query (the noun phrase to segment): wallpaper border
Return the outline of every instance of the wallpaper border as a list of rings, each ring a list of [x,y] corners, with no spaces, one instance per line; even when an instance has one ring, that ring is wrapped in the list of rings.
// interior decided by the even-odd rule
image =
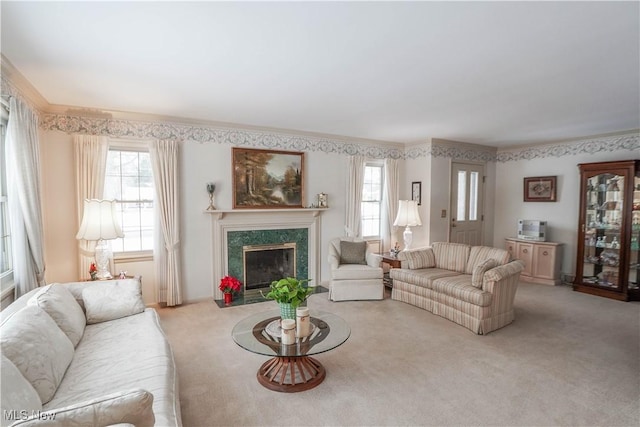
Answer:
[[[359,155],[376,159],[387,158],[400,159],[404,157],[404,148],[379,146],[372,143],[359,143],[333,138],[291,134],[270,131],[175,123],[96,118],[54,114],[43,114],[41,122],[41,127],[46,130],[62,131],[67,133],[100,135],[112,137],[130,137],[146,139],[174,139],[199,143],[212,143],[259,148],[292,150],[297,151],[316,151],[349,155]]]
[[[130,137],[146,139],[175,139],[200,143],[213,143],[260,148],[332,153],[346,155],[359,155],[369,158],[415,159],[429,156],[450,158],[456,160],[487,162],[505,162],[569,156],[621,150],[640,150],[640,134],[636,133],[599,137],[520,148],[497,150],[486,147],[475,149],[463,143],[459,146],[429,142],[404,148],[379,146],[372,143],[360,143],[334,138],[290,134],[279,132],[176,123],[97,118],[45,113],[41,115],[40,125],[43,129],[74,133],[100,135],[115,137]]]
[[[640,133],[632,133],[620,135],[588,138],[575,141],[552,144],[518,149],[504,150],[498,152],[496,161],[503,162],[529,160],[553,157],[558,158],[558,157],[571,156],[583,154],[593,154],[601,152],[609,152],[621,150],[637,151],[640,152]]]

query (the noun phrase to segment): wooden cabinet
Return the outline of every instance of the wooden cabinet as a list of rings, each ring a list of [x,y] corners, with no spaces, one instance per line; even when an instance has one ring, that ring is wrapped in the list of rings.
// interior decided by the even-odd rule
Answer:
[[[561,284],[560,271],[562,260],[562,244],[553,242],[542,242],[514,239],[516,238],[506,238],[506,248],[511,254],[512,258],[521,260],[525,263],[525,267],[520,276],[522,281],[552,285],[556,285]]]
[[[639,246],[640,238],[640,160],[580,164],[580,200],[577,249],[576,274],[573,286],[574,290],[625,301],[640,300],[639,280],[640,264]]]

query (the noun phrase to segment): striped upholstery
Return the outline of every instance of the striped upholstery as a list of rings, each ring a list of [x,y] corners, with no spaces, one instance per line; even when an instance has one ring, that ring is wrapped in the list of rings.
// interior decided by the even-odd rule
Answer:
[[[465,272],[467,274],[473,274],[474,268],[487,259],[494,259],[498,264],[496,265],[502,265],[507,264],[510,260],[510,253],[504,249],[482,246],[475,246],[471,248]]]
[[[392,299],[404,302],[421,308],[452,321],[469,329],[477,334],[485,334],[508,325],[514,320],[513,305],[520,273],[524,267],[524,263],[519,260],[508,262],[509,256],[508,252],[497,248],[481,247],[472,248],[466,245],[446,243],[433,243],[436,268],[406,269],[392,269],[390,273],[393,280]],[[489,259],[495,260],[500,264],[484,273],[481,288],[472,286],[472,275],[462,273],[468,268],[473,268]]]
[[[478,288],[482,288],[483,281],[485,273],[489,270],[498,266],[498,262],[494,259],[490,258],[475,266],[473,270],[471,284]]]
[[[470,252],[470,246],[465,244],[439,242],[433,243],[433,249],[436,261],[436,267],[461,273],[466,273],[466,268]]]
[[[459,276],[447,277],[434,280],[431,287],[434,292],[439,293],[453,297],[459,300],[479,306],[487,306],[491,304],[492,297],[491,293],[482,291],[471,284],[471,276],[467,275],[457,275]]]
[[[432,310],[432,304],[433,300],[432,291],[426,287],[418,286],[398,280],[394,280],[392,291],[391,299],[407,303],[431,312]]]
[[[431,288],[431,283],[436,279],[443,277],[457,275],[457,273],[452,271],[434,268],[430,268],[426,269],[415,270],[401,269],[390,269],[390,276],[394,281],[394,287],[395,285],[395,281],[398,280],[414,284],[414,285],[427,288]]]
[[[432,248],[420,248],[422,249],[409,250],[403,252],[404,260],[406,260],[408,268],[413,270],[414,269],[431,268],[436,266],[435,255]]]

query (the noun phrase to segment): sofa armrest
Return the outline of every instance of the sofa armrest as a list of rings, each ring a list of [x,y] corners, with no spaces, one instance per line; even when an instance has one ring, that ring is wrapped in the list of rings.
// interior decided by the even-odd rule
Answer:
[[[382,259],[381,255],[372,252],[368,252],[367,251],[366,256],[367,265],[374,268],[379,268],[381,263]]]
[[[328,256],[328,261],[330,265],[332,270],[334,270],[338,268],[340,264],[340,262],[339,255],[335,253],[330,253]]]
[[[494,268],[486,272],[483,278],[483,290],[487,291],[484,286],[489,282],[498,282],[506,278],[510,277],[515,276],[519,277],[520,272],[524,270],[524,262],[520,260],[515,260],[511,262]]]
[[[121,424],[132,424],[138,427],[154,427],[155,417],[152,409],[153,401],[153,394],[145,390],[136,389],[131,391],[111,393],[102,397],[60,408],[48,409],[44,412],[36,412],[35,414],[11,425],[17,427],[24,427],[76,425],[89,425],[99,427]]]
[[[491,304],[494,315],[508,312],[512,310],[515,297],[519,281],[520,273],[524,268],[524,263],[520,260],[516,260],[507,264],[493,268],[485,273],[483,277],[483,281],[482,290],[492,294],[492,299]]]

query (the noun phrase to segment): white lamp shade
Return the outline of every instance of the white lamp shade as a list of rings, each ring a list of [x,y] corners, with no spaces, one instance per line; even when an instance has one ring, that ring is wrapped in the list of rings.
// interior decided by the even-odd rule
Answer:
[[[397,215],[393,225],[396,226],[418,226],[422,225],[420,217],[418,210],[417,202],[410,200],[399,200],[399,207]]]
[[[81,225],[75,239],[82,239],[91,241],[116,239],[114,238],[124,237],[120,224],[117,220],[116,209],[116,202],[111,200],[106,200],[86,199],[84,202],[84,211]]]

